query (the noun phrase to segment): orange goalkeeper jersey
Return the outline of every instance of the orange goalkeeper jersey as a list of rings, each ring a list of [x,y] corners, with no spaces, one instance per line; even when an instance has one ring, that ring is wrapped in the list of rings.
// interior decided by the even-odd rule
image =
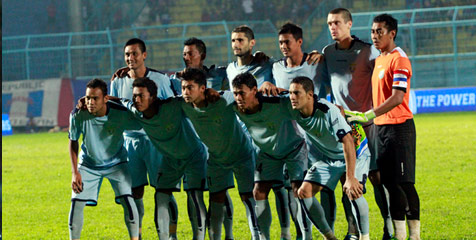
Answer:
[[[391,53],[384,56],[381,55],[376,58],[374,70],[372,76],[372,89],[373,105],[374,109],[386,101],[392,94],[392,90],[395,89],[401,90],[405,92],[403,102],[388,112],[374,119],[374,123],[378,125],[391,124],[399,124],[404,122],[408,119],[414,118],[409,106],[410,84],[412,73],[411,63],[406,54],[400,47],[396,47]]]

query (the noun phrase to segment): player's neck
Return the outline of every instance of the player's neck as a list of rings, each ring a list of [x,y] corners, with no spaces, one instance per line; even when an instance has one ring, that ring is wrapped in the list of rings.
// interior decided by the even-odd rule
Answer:
[[[392,42],[387,45],[384,49],[380,49],[382,57],[383,56],[385,56],[389,54],[397,47],[395,43],[395,42],[392,41]]]
[[[102,117],[106,115],[108,107],[107,104],[104,104],[104,107],[99,111],[94,114],[92,114],[96,117]]]
[[[205,98],[204,94],[203,96],[200,96],[196,101],[192,102],[192,105],[196,108],[203,108],[207,106],[207,103],[205,99]]]
[[[299,51],[299,53],[292,55],[294,56],[288,57],[286,59],[287,67],[291,67],[289,68],[300,66],[303,58],[304,54],[301,49],[301,51]]]
[[[252,61],[253,59],[253,55],[249,54],[247,54],[245,55],[240,57],[239,55],[237,58],[237,60],[238,66],[242,66],[249,65]]]
[[[314,103],[312,100],[311,102],[305,105],[300,111],[302,117],[306,118],[311,116],[314,110]]]
[[[142,78],[140,77],[145,77],[145,74],[147,70],[145,66],[143,64],[143,66],[137,69],[131,69],[129,72],[129,76],[133,79]]]
[[[155,101],[159,101],[158,100],[157,98],[156,100],[154,100],[153,104],[150,105],[146,110],[142,112],[145,119],[149,119],[151,118],[158,113],[158,108],[153,106],[155,106]]]
[[[349,35],[349,36],[344,38],[344,39],[337,41],[336,40],[337,44],[337,48],[342,50],[349,49],[352,43],[353,38]]]

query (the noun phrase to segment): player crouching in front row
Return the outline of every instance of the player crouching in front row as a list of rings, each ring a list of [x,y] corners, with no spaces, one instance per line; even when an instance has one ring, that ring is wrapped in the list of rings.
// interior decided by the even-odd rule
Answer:
[[[83,222],[83,210],[87,203],[93,203],[87,205],[96,205],[101,184],[104,177],[108,178],[112,186],[116,196],[120,201],[124,209],[124,218],[131,239],[138,239],[139,233],[139,225],[137,209],[131,194],[131,178],[127,166],[127,153],[124,147],[122,134],[124,130],[136,130],[142,128],[134,120],[132,115],[123,107],[108,101],[107,90],[107,84],[99,79],[94,79],[87,84],[86,95],[86,101],[87,111],[74,109],[70,116],[69,138],[70,142],[69,146],[72,168],[72,199],[69,222],[70,239],[80,239]],[[78,157],[78,140],[83,133],[83,140],[81,150]]]
[[[313,90],[314,88],[312,80],[306,77],[295,77],[290,84],[290,98],[294,119],[306,132],[309,138],[320,150],[320,156],[315,156],[318,161],[308,170],[303,183],[298,191],[298,195],[307,215],[317,227],[316,223],[322,220],[324,212],[314,195],[325,187],[334,191],[337,184],[343,173],[346,178],[343,189],[352,203],[352,210],[360,231],[360,239],[369,239],[368,203],[363,196],[365,192],[365,183],[368,173],[370,161],[370,156],[362,127],[360,133],[362,137],[355,146],[352,131],[338,107],[323,99],[318,99]],[[323,228],[319,231],[325,232]]]

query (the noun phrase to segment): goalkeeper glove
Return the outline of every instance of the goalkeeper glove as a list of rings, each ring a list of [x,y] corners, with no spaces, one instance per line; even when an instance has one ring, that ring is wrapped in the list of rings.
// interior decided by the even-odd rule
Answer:
[[[347,121],[350,122],[367,122],[375,118],[376,116],[373,110],[370,110],[364,113],[362,112],[354,111],[344,110],[345,114],[347,117]]]

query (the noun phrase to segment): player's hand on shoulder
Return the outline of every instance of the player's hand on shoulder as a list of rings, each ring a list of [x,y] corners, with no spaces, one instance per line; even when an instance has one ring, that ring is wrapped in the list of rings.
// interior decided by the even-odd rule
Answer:
[[[275,85],[270,82],[265,81],[261,86],[258,91],[262,94],[266,96],[277,96],[279,94],[279,90]]]
[[[204,93],[205,95],[205,100],[209,103],[214,103],[218,101],[221,97],[220,93],[214,89],[212,88],[206,88]]]
[[[86,101],[86,97],[84,96],[79,99],[78,100],[76,107],[77,109],[82,110],[87,110]]]
[[[320,53],[316,50],[314,50],[308,54],[306,59],[307,63],[311,65],[315,65],[320,62],[324,60],[324,55]]]
[[[177,79],[182,77],[183,74],[185,70],[185,68],[181,71],[176,72],[176,73],[175,75]]]
[[[121,68],[117,70],[116,71],[111,78],[111,82],[112,81],[117,78],[121,78],[125,77],[130,69],[128,67],[125,67]]]
[[[74,173],[73,172],[72,179],[72,189],[75,193],[79,193],[83,191],[83,184],[81,174],[78,172]]]
[[[260,51],[256,51],[253,56],[254,56],[254,58],[255,62],[259,64],[263,64],[269,61],[270,57],[265,54],[265,53]]]

